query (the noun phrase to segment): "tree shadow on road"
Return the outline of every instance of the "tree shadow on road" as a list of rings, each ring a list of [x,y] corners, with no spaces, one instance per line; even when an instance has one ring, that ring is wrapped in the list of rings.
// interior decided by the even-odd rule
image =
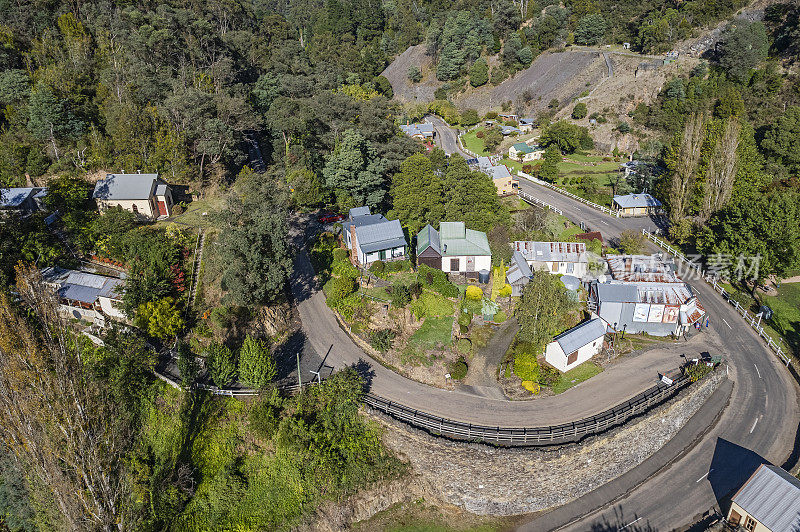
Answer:
[[[375,374],[375,372],[372,366],[369,362],[362,358],[359,361],[352,365],[353,369],[360,375],[364,382],[364,391],[369,393]]]
[[[591,532],[657,532],[657,528],[651,526],[647,520],[635,513],[627,516],[621,506],[618,505],[614,507],[614,516],[611,520],[607,517],[603,517],[601,521],[593,523],[590,528]]]

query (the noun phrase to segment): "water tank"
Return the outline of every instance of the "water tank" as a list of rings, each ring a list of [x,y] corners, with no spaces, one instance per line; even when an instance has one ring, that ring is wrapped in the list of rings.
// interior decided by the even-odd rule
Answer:
[[[598,276],[598,282],[601,283],[605,283],[607,279],[606,275],[602,275],[602,274]]]
[[[478,278],[479,282],[485,284],[489,282],[490,273],[488,269],[483,269],[478,272]]]
[[[580,286],[580,281],[577,277],[570,275],[564,275],[560,278],[565,287],[569,290],[577,290]]]

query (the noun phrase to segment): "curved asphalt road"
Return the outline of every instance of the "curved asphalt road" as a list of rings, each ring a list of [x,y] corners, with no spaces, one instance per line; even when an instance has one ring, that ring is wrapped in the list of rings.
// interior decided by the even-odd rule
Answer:
[[[698,445],[669,468],[641,485],[612,507],[571,525],[570,530],[616,530],[632,521],[637,521],[628,530],[644,525],[660,530],[683,526],[717,503],[720,498],[740,485],[754,468],[753,459],[760,457],[778,465],[789,459],[798,429],[798,401],[795,383],[787,370],[729,305],[704,282],[687,279],[711,316],[711,327],[721,338],[723,353],[735,384],[729,405],[719,422]],[[325,364],[336,367],[355,364],[371,376],[371,392],[439,416],[470,423],[505,426],[532,426],[571,421],[604,409],[591,407],[596,401],[575,401],[570,415],[546,405],[544,399],[531,402],[505,402],[426,386],[403,377],[371,360],[341,329],[325,303],[323,294],[313,289],[313,272],[305,254],[301,250],[296,263],[297,275],[293,287],[307,339],[316,351],[325,357]],[[573,221],[587,223],[592,230],[600,230],[606,238],[616,238],[626,229],[656,228],[657,223],[647,218],[614,218],[539,185],[521,180],[522,190],[558,207]],[[545,530],[562,526],[563,522],[550,522],[546,513],[529,524],[528,530]],[[577,515],[593,510],[591,505]],[[569,392],[552,399],[569,397]]]

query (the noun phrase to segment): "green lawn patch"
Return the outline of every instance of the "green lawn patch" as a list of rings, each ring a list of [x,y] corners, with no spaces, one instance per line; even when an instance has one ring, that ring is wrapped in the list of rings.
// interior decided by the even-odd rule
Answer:
[[[576,385],[600,373],[602,369],[591,361],[587,361],[561,375],[558,383],[551,388],[554,394],[559,394]]]
[[[422,325],[410,338],[408,342],[408,346],[422,350],[431,349],[450,344],[453,320],[452,316],[447,317],[429,317],[425,319]]]
[[[477,133],[480,131],[484,131],[484,128],[476,128],[471,131],[466,133],[461,137],[464,147],[468,150],[478,155],[488,155],[483,142],[483,139],[477,138]]]
[[[795,357],[800,357],[800,283],[782,284],[778,291],[778,296],[762,296],[764,303],[772,309],[773,315],[768,324],[784,338],[791,349]]]
[[[223,208],[224,204],[224,198],[218,196],[214,197],[210,197],[195,201],[188,204],[185,212],[179,215],[175,215],[168,221],[162,221],[156,223],[165,225],[174,223],[180,227],[186,226],[199,227],[208,227],[213,225],[210,220],[213,214]],[[203,216],[204,211],[207,215]]]
[[[512,173],[522,171],[523,164],[517,161],[512,160],[505,157],[498,162],[507,166],[508,166]],[[528,164],[530,163],[525,163]]]
[[[446,297],[431,291],[426,290],[419,298],[411,303],[412,312],[419,318],[436,317],[452,316],[454,312],[454,303]]]

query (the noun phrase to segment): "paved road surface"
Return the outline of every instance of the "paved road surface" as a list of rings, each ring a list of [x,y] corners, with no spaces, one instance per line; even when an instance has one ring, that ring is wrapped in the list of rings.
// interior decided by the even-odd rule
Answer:
[[[425,120],[434,125],[434,129],[436,133],[437,143],[447,155],[458,154],[468,159],[473,157],[462,150],[459,146],[456,132],[448,126],[446,122],[440,118],[434,115],[426,115]]]
[[[798,430],[798,407],[797,388],[789,373],[730,305],[702,281],[689,281],[711,316],[711,330],[721,338],[722,351],[734,382],[730,405],[719,422],[694,449],[666,470],[640,486],[609,509],[600,511],[572,525],[570,530],[616,530],[625,523],[621,519],[637,520],[635,525],[669,529],[689,524],[696,515],[706,511],[727,493],[741,484],[762,458],[779,465],[789,458]],[[304,252],[299,252],[296,263],[297,276],[292,284],[308,340],[317,353],[328,353],[326,362],[337,367],[354,363],[371,376],[372,392],[433,414],[465,422],[505,426],[542,425],[573,420],[604,409],[606,405],[594,408],[595,400],[587,400],[582,394],[594,380],[558,396],[529,402],[504,402],[428,387],[404,378],[370,360],[340,328],[326,305],[322,293],[313,291],[311,267]],[[616,238],[626,229],[656,228],[656,222],[645,218],[615,218],[600,213],[581,203],[543,187],[521,180],[523,190],[562,209],[567,217],[577,222],[585,222],[594,230],[600,230],[606,238]],[[557,527],[545,515],[529,523],[528,530],[545,530]],[[573,506],[577,518],[596,507],[587,496]],[[624,395],[627,387],[612,383],[603,396]]]

